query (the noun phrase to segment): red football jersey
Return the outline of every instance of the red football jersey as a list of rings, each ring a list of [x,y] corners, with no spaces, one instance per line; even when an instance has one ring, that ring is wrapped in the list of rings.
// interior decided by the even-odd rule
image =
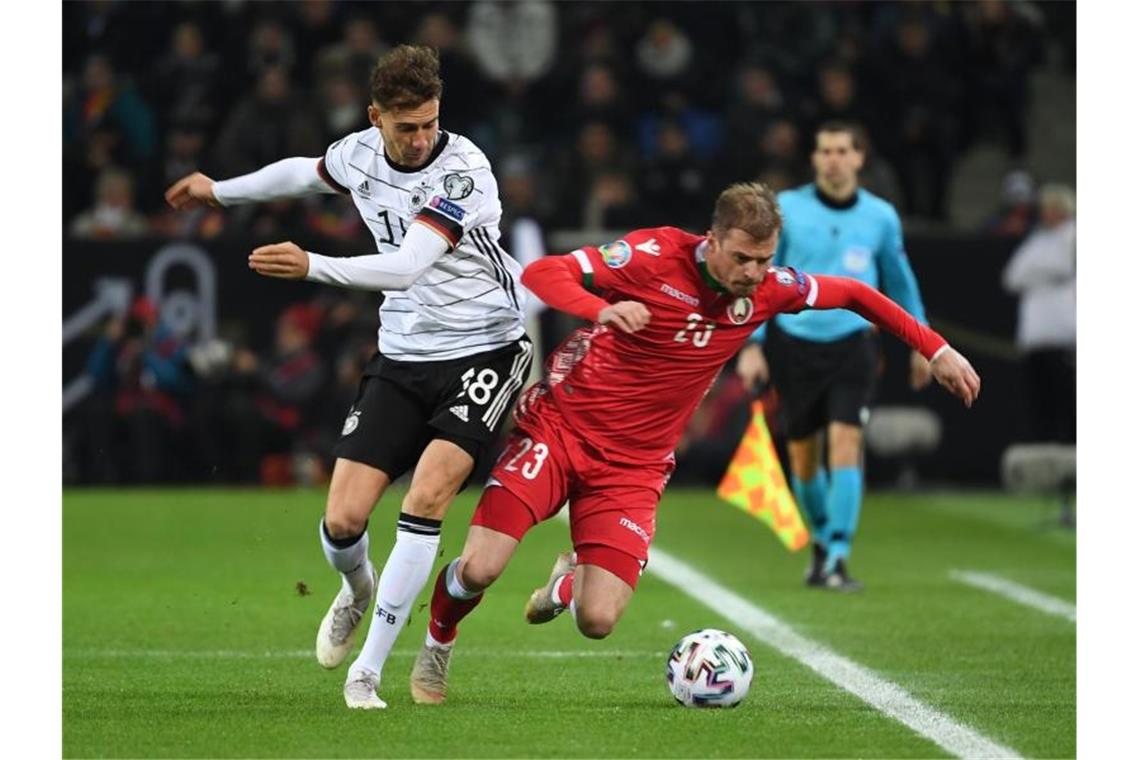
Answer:
[[[724,364],[733,357],[757,327],[776,313],[796,312],[813,304],[819,287],[812,277],[791,269],[772,267],[751,296],[737,297],[724,290],[708,273],[704,258],[707,239],[670,226],[633,231],[617,241],[599,248],[585,247],[571,253],[582,269],[582,282],[610,303],[626,300],[640,301],[652,314],[648,326],[633,334],[599,325],[578,329],[549,358],[547,379],[525,395],[516,412],[521,418],[540,396],[552,401],[577,433],[610,460],[637,463],[660,462],[671,457],[687,423]]]

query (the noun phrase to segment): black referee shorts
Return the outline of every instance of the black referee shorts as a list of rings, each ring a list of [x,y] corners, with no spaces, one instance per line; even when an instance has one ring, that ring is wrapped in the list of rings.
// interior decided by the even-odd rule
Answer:
[[[781,418],[788,438],[797,440],[809,437],[831,422],[840,422],[862,427],[866,423],[875,389],[879,362],[879,345],[877,336],[870,330],[862,331],[836,341],[819,342],[797,339],[771,325],[765,349],[772,380],[780,399]]]
[[[377,353],[365,369],[358,392],[333,451],[335,456],[376,467],[395,480],[414,467],[426,447],[434,438],[451,441],[469,453],[478,462],[496,439],[529,375],[534,345],[525,336],[509,346],[453,360],[414,362],[396,361]]]

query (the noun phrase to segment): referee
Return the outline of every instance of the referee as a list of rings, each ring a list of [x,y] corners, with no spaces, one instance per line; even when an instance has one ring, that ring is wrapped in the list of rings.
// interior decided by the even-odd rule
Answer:
[[[859,515],[863,491],[862,456],[863,432],[876,382],[879,346],[868,321],[847,310],[811,310],[795,315],[781,315],[760,327],[738,357],[737,372],[748,387],[771,379],[779,395],[787,434],[793,492],[810,525],[814,554],[805,582],[810,586],[857,592],[863,585],[849,576],[847,562]],[[891,204],[858,186],[858,174],[865,157],[861,131],[853,124],[831,121],[818,128],[812,158],[815,182],[778,194],[784,222],[774,263],[812,273],[853,277],[882,291],[925,325],[926,319],[918,287],[904,251],[899,216]],[[916,391],[931,382],[929,364],[919,353],[911,353],[910,384]],[[823,432],[827,432],[828,472],[823,469]]]

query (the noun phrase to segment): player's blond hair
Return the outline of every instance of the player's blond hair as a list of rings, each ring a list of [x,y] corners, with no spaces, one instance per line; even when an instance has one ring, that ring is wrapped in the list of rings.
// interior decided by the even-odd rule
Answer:
[[[404,44],[398,46],[379,59],[371,74],[370,83],[370,92],[373,102],[385,111],[417,107],[431,100],[441,98],[443,84],[440,74],[440,61],[436,50],[426,46]]]
[[[766,240],[782,227],[782,217],[775,194],[767,185],[761,182],[742,182],[731,185],[720,194],[715,205],[712,223],[712,230],[719,238],[735,227],[740,229],[758,240]]]

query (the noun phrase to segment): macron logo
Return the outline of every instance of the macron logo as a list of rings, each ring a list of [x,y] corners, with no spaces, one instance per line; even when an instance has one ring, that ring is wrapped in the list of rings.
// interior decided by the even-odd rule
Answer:
[[[650,542],[650,538],[647,532],[638,525],[626,517],[622,517],[619,521],[619,525],[632,531],[637,534],[640,538],[648,544]]]
[[[700,305],[699,299],[695,297],[682,292],[667,284],[663,283],[660,286],[660,291],[691,306],[696,307]]]

